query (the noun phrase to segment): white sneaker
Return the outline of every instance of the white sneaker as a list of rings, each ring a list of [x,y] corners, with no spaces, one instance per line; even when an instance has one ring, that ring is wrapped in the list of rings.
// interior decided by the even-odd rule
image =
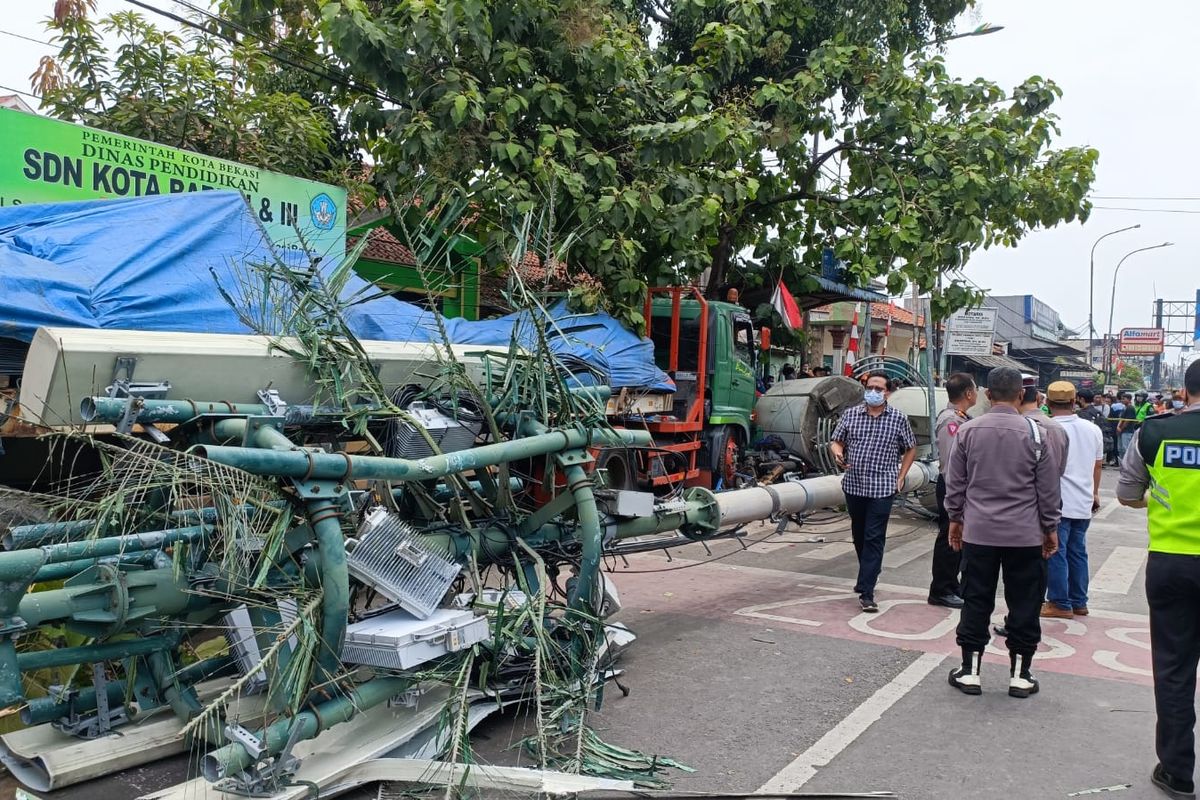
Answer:
[[[1039,689],[1038,681],[1031,674],[1027,677],[1015,676],[1010,677],[1009,692],[1009,696],[1020,698],[1028,698],[1030,695],[1038,693]]]
[[[961,665],[950,671],[949,678],[949,684],[968,695],[978,695],[982,694],[981,673],[981,652],[970,653],[970,668]]]

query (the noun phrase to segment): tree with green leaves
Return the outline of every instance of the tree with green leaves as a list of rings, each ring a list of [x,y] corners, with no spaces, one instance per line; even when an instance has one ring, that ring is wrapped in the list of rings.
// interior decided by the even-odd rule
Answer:
[[[43,58],[33,76],[33,86],[42,96],[42,108],[55,117],[292,175],[343,183],[350,181],[361,170],[359,152],[310,75],[290,72],[255,42],[243,42],[200,26],[166,30],[133,11],[122,11],[94,21],[88,14],[95,11],[95,0],[63,0],[46,26],[60,52]]]
[[[1145,376],[1141,368],[1135,364],[1127,362],[1122,362],[1120,370],[1113,376],[1122,390],[1145,390],[1146,386]]]
[[[882,277],[894,293],[910,282],[934,295],[937,316],[977,298],[957,273],[978,248],[1014,244],[1031,230],[1086,217],[1097,152],[1080,146],[1055,149],[1057,85],[1037,75],[1008,90],[982,78],[965,82],[950,75],[938,53],[971,0],[564,0],[373,2],[365,0],[226,0],[225,10],[266,33],[309,27],[342,69],[388,97],[359,99],[350,118],[375,160],[374,177],[381,188],[402,195],[467,194],[480,210],[480,235],[511,236],[510,216],[548,208],[558,229],[571,232],[569,260],[600,278],[618,315],[637,325],[644,286],[706,277],[710,295],[736,283],[746,295],[781,278],[802,293],[829,252],[854,284]]]

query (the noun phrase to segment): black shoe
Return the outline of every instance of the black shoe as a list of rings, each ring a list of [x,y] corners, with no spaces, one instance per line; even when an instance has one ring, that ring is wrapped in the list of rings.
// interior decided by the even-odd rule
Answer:
[[[860,606],[863,612],[870,613],[878,613],[878,607],[873,597],[869,595],[864,594],[860,596]]]
[[[946,595],[935,596],[931,595],[927,598],[927,602],[931,605],[958,609],[964,606],[964,599],[955,593],[945,594]]]
[[[1165,771],[1160,763],[1154,769],[1151,776],[1151,782],[1169,796],[1175,798],[1195,798],[1194,782],[1174,777]]]

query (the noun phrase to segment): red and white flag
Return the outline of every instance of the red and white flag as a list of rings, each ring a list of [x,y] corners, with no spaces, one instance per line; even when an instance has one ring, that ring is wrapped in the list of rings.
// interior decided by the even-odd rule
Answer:
[[[854,313],[845,360],[844,373],[847,376],[852,376],[853,372],[853,366],[856,360],[859,346],[859,307],[857,303],[854,309]]]
[[[881,352],[882,356],[887,354],[887,347],[891,329],[892,318],[890,301],[886,308],[887,316],[882,344]]]
[[[771,299],[772,306],[782,319],[785,326],[790,330],[795,330],[801,328],[803,324],[800,311],[794,298],[781,279],[777,284]]]

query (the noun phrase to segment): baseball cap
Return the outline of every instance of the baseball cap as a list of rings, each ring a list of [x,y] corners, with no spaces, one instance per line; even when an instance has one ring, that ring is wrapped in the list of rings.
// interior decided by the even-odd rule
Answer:
[[[1050,402],[1064,403],[1074,401],[1076,394],[1076,388],[1071,382],[1065,381],[1055,381],[1048,386],[1047,391],[1047,397]]]

